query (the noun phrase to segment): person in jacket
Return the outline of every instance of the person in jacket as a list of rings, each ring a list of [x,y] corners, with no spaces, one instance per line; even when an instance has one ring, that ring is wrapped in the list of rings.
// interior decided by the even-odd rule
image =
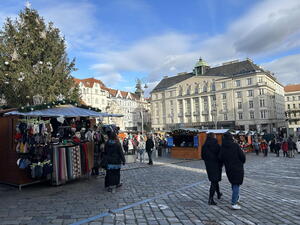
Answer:
[[[140,163],[144,162],[144,156],[146,145],[144,138],[141,134],[138,139],[139,139],[138,142],[137,151],[139,155]]]
[[[206,142],[203,146],[201,154],[203,160],[204,160],[208,177],[208,178],[211,183],[209,193],[209,197],[208,204],[211,205],[216,205],[216,203],[213,198],[214,198],[214,194],[217,193],[217,198],[220,199],[222,195],[221,191],[220,193],[219,182],[221,181],[222,171],[222,164],[219,159],[218,157],[220,152],[220,147],[213,133],[209,133],[207,136]]]
[[[109,192],[113,192],[113,187],[121,187],[123,183],[120,183],[120,176],[121,162],[124,166],[125,164],[125,159],[121,144],[118,138],[116,133],[112,132],[109,132],[108,135],[109,140],[105,143],[104,156],[107,162],[105,181],[105,187]]]
[[[282,148],[283,152],[283,157],[288,157],[288,143],[286,139],[282,142],[281,150]]]
[[[262,151],[263,151],[264,155],[264,157],[267,157],[268,153],[268,146],[267,142],[263,139],[261,142],[260,146]]]
[[[253,145],[256,155],[259,155],[260,147],[260,145],[257,139],[253,142]]]
[[[292,138],[293,137],[289,137],[288,142],[288,155],[290,158],[294,157],[294,149],[296,149],[296,145]]]
[[[300,139],[298,139],[296,143],[297,152],[300,153]]]
[[[242,185],[244,177],[244,164],[246,160],[244,153],[239,146],[239,145],[233,142],[233,138],[231,134],[229,133],[225,133],[223,137],[222,144],[220,152],[219,159],[224,163],[226,174],[230,183],[231,183],[232,189],[232,201],[231,199],[232,208],[237,210],[242,208],[238,205],[239,200],[240,186],[241,185]]]
[[[146,141],[146,151],[148,155],[149,162],[148,163],[149,165],[153,165],[152,157],[152,153],[154,146],[154,144],[153,139],[151,135],[149,135]]]
[[[279,139],[277,139],[275,145],[275,149],[276,157],[279,157],[280,155],[281,143]]]

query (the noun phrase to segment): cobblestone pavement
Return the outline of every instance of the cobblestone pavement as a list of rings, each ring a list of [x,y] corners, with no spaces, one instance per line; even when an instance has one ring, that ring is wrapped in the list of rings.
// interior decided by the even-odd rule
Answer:
[[[207,206],[207,197],[209,185],[204,168],[204,161],[180,161],[176,164],[165,162],[158,166],[150,166],[122,171],[122,178],[124,185],[114,193],[105,192],[103,186],[103,178],[96,179],[92,178],[70,183],[66,185],[57,187],[50,187],[46,185],[37,185],[24,188],[21,192],[14,188],[8,186],[0,185],[0,224],[68,224],[85,222],[92,225],[103,224],[107,225],[114,224],[139,224],[143,225],[150,224],[156,225],[177,224],[203,224],[210,225],[227,224],[300,224],[300,154],[293,159],[281,157],[277,158],[272,155],[266,158],[249,153],[247,157],[245,177],[245,181],[241,189],[241,198],[242,210],[234,211],[230,209],[231,190],[225,174],[221,183],[222,199],[217,201],[218,206]]]

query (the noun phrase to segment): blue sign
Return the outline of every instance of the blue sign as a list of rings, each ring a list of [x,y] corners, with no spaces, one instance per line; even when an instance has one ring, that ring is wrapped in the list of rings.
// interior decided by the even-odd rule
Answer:
[[[194,136],[194,147],[198,147],[198,136]]]
[[[169,147],[173,147],[174,143],[173,145],[173,137],[167,137],[167,146]]]

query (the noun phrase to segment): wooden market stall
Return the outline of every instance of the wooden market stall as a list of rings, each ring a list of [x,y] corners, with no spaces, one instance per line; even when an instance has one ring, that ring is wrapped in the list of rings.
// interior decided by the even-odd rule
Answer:
[[[0,115],[0,183],[3,183],[16,186],[20,189],[24,186],[39,182],[46,180],[55,185],[59,185],[78,178],[88,176],[93,167],[94,159],[94,145],[92,141],[88,139],[86,135],[80,137],[80,131],[85,131],[88,127],[92,127],[96,117],[104,117],[106,114],[83,108],[72,106],[74,105],[60,105],[51,108],[36,110],[32,110],[28,112],[16,111],[8,112]],[[69,127],[65,125],[71,121],[75,123]]]
[[[171,156],[172,158],[183,159],[201,159],[201,155],[202,147],[206,141],[207,133],[215,133],[219,144],[223,143],[222,142],[222,138],[224,133],[228,131],[227,129],[215,130],[200,130],[192,128],[183,128],[185,129],[174,130],[171,135],[171,136],[168,140],[169,144],[167,145],[171,147]]]

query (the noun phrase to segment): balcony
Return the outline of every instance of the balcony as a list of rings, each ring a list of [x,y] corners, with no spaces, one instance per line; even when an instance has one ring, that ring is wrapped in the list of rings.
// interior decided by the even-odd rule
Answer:
[[[187,112],[186,111],[185,116],[191,116],[191,112]]]
[[[178,117],[183,117],[183,112],[179,112],[178,115]]]
[[[209,114],[209,110],[202,110],[202,115],[208,115]]]
[[[194,112],[193,113],[194,116],[199,116],[200,114],[200,112],[198,111]]]
[[[222,114],[228,113],[228,110],[226,109],[221,109],[220,112]]]

